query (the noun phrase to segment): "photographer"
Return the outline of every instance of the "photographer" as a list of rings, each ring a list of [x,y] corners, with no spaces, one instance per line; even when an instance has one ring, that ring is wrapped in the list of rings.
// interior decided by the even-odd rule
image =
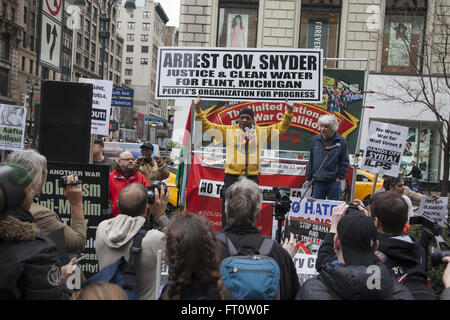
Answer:
[[[316,262],[316,267],[320,273],[317,277],[308,280],[303,284],[298,293],[296,299],[301,300],[312,300],[316,299],[325,300],[412,300],[413,298],[408,289],[396,281],[385,266],[375,254],[378,246],[377,231],[372,219],[367,216],[367,212],[361,207],[356,208],[352,206],[349,210],[349,204],[344,204],[333,209],[331,228],[320,248]]]
[[[70,203],[71,213],[70,225],[63,224],[57,213],[36,203],[32,203],[30,210],[35,224],[39,226],[47,235],[62,228],[64,229],[64,236],[67,252],[71,254],[78,254],[84,250],[86,242],[86,237],[87,225],[85,220],[82,201],[83,197],[82,190],[80,186],[67,185],[64,189],[64,193]],[[32,185],[35,192],[34,196],[39,196],[47,177],[47,162],[46,158],[35,150],[22,150],[14,152],[8,156],[7,161],[19,164],[26,168],[32,180]],[[67,183],[69,183],[78,178],[69,175]]]
[[[122,189],[119,195],[118,204],[120,214],[113,218],[103,221],[98,225],[96,233],[95,248],[98,259],[100,270],[114,262],[122,256],[128,261],[131,246],[134,238],[146,222],[148,209],[156,222],[160,228],[164,228],[169,221],[165,215],[165,211],[169,198],[169,193],[162,188],[160,193],[158,189],[154,189],[154,202],[150,205],[147,189],[140,183],[133,183]],[[165,249],[164,233],[156,229],[150,229],[146,234],[142,241],[142,250],[136,268],[136,274],[138,295],[140,300],[154,300],[159,293],[155,291],[156,271],[157,251]]]
[[[33,198],[34,193],[32,181],[24,167],[15,163],[4,163],[0,165],[2,172],[7,166],[10,172],[6,178],[3,174],[0,180],[8,178],[9,192],[14,188],[22,200],[21,205],[14,205],[5,212],[0,214],[0,275],[0,300],[55,300],[68,299],[72,293],[65,285],[65,281],[69,276],[73,268],[74,259],[66,266],[58,268],[57,249],[54,244],[33,222],[33,218],[29,211]],[[2,189],[5,181],[1,181]],[[17,193],[11,196],[18,197]]]

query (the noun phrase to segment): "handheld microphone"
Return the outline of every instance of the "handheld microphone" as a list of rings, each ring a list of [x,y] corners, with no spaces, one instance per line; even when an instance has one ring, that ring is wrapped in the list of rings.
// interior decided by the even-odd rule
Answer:
[[[325,147],[325,150],[329,151],[330,150],[341,146],[340,143],[336,143],[335,145]]]
[[[250,131],[249,127],[245,127],[245,134],[247,141],[249,138],[249,131]]]

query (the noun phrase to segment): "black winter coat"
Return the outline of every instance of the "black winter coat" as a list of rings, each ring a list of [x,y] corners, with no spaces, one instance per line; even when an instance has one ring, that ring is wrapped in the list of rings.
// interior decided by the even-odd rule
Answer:
[[[272,258],[278,263],[280,270],[280,300],[293,300],[298,292],[300,285],[296,269],[292,259],[287,251],[279,244],[275,240],[275,242],[268,256]],[[255,227],[251,226],[244,228],[233,228],[230,226],[225,226],[223,231],[230,239],[237,250],[243,247],[250,247],[258,249],[263,241],[263,237]],[[220,244],[221,260],[229,257],[228,249],[222,244]]]
[[[0,220],[0,300],[28,300],[32,299],[47,300],[69,299],[71,291],[67,289],[65,282],[61,281],[60,273],[60,269],[57,258],[57,249],[55,245],[37,226],[32,223],[33,219],[30,213],[22,207],[9,213],[8,217]]]
[[[412,300],[413,298],[408,289],[396,281],[392,276],[383,263],[379,262],[377,265],[380,269],[380,284],[378,288],[368,286],[368,283],[374,283],[369,278],[373,274],[367,271],[367,267],[363,266],[336,264],[328,263],[322,266],[322,271],[317,277],[307,280],[300,289],[296,298],[298,300]]]

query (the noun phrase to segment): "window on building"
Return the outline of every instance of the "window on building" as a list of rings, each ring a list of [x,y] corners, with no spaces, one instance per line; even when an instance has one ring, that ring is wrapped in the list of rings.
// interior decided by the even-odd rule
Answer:
[[[85,19],[85,31],[88,33],[90,33],[90,21],[87,19]]]
[[[120,76],[116,74],[114,76],[114,82],[115,84],[119,84],[120,82]]]
[[[127,45],[126,52],[134,52],[134,46],[132,45]]]
[[[27,8],[25,5],[24,9],[23,22],[25,24],[27,24]]]
[[[117,45],[116,52],[117,55],[122,56],[122,45],[121,47],[118,43]]]
[[[11,21],[14,22],[15,22],[16,11],[15,8],[11,8]]]
[[[148,58],[141,58],[141,64],[144,65],[148,65]]]
[[[77,46],[82,47],[82,35],[79,33],[77,33]]]
[[[142,26],[142,30],[145,31],[151,30],[150,29],[150,23],[143,23]]]
[[[80,53],[76,53],[76,63],[77,65],[81,65],[81,54]]]
[[[321,1],[311,0],[302,0],[301,15],[300,38],[299,44],[300,48],[306,48],[323,49],[323,53],[324,57],[335,58],[338,56],[338,46],[340,18],[342,7],[342,0],[336,0]],[[324,66],[333,67],[337,66],[335,61],[330,61]]]
[[[0,58],[5,60],[9,60],[10,42],[10,38],[9,34],[5,33],[2,33],[0,37]]]
[[[149,11],[144,11],[143,14],[143,18],[151,18],[151,12]]]
[[[133,34],[127,34],[127,41],[134,41],[135,37],[135,35]]]
[[[23,48],[27,48],[27,35],[26,31],[23,31],[23,35],[22,44]]]
[[[113,67],[114,63],[114,59],[113,55],[110,55],[110,66]]]
[[[125,84],[130,85],[132,84],[132,80],[130,79],[125,79]]]
[[[92,37],[95,39],[97,36],[97,29],[96,25],[92,25]]]
[[[89,39],[88,38],[84,38],[84,49],[85,51],[89,51],[90,43]]]
[[[87,69],[89,68],[89,59],[86,57],[84,57],[84,68]]]
[[[258,10],[259,0],[249,0],[244,2],[235,0],[229,1],[219,0],[219,12],[217,46],[222,47],[241,47],[245,48],[250,47],[256,47],[257,38]]]
[[[96,45],[93,41],[91,44],[91,54],[95,56],[96,54]]]
[[[133,64],[133,57],[126,57],[126,64]]]
[[[112,80],[113,78],[113,74],[110,70],[109,75],[109,80]]]
[[[3,2],[2,3],[2,17],[6,18],[7,16],[7,4]]]
[[[148,53],[149,51],[149,46],[142,46],[141,49],[141,53]]]
[[[117,24],[117,29],[119,29],[120,31],[121,27],[121,21],[118,21]]]
[[[427,12],[427,0],[407,1],[401,1],[387,0],[384,27],[383,43],[382,62],[382,71],[388,72],[411,73],[421,69],[421,64],[422,46],[425,29],[425,24]]]
[[[128,22],[127,24],[127,28],[130,29],[134,30],[135,28],[135,22]]]
[[[30,25],[31,27],[35,27],[35,14],[34,12],[30,12]]]
[[[95,61],[92,61],[91,59],[90,64],[90,70],[91,72],[95,72]]]
[[[25,71],[25,65],[26,61],[25,57],[22,56],[21,70],[24,71]]]
[[[30,59],[29,69],[29,73],[32,74],[33,74],[34,68],[34,60]]]
[[[125,69],[125,75],[127,76],[131,76],[132,75],[132,71],[134,70],[130,69]]]
[[[8,95],[9,83],[9,71],[8,69],[0,68],[0,95],[2,96],[6,96]]]
[[[115,60],[116,64],[116,70],[119,71],[121,70],[121,61],[117,59]]]
[[[146,34],[141,34],[141,41],[144,42],[148,42],[149,36]]]
[[[35,45],[34,36],[31,36],[30,34],[30,50],[34,52],[35,50]]]

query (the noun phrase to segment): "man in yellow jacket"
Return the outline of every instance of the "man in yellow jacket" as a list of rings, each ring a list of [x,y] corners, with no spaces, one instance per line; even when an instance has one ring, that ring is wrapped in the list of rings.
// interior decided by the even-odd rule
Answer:
[[[244,175],[249,179],[259,184],[258,176],[260,165],[260,154],[263,147],[268,141],[270,141],[276,132],[280,135],[285,133],[289,127],[293,116],[293,104],[286,99],[286,104],[287,108],[281,121],[275,124],[268,126],[259,126],[255,123],[253,110],[249,108],[242,109],[239,113],[237,124],[227,125],[216,124],[209,121],[201,108],[201,100],[199,96],[194,102],[196,117],[202,124],[202,131],[215,130],[216,134],[212,134],[215,138],[222,141],[226,146],[225,174],[224,183],[221,194],[221,198],[224,199],[226,190],[230,186],[237,181],[240,176]],[[226,224],[226,216],[224,210],[224,200],[222,202],[222,229]],[[220,131],[221,137],[216,136]]]

